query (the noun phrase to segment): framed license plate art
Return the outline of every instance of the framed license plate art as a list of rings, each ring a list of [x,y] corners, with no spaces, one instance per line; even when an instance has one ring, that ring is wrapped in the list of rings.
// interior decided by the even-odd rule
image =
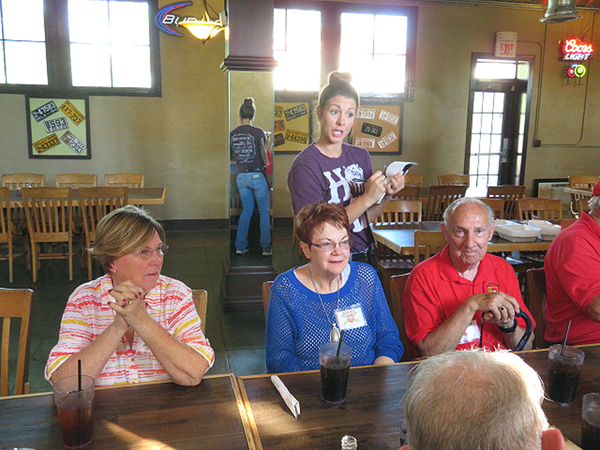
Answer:
[[[379,154],[402,154],[402,125],[403,111],[401,105],[370,105],[361,103],[360,107],[357,112],[352,134],[352,143],[363,148],[369,152]]]
[[[26,105],[29,154],[29,158],[68,159],[91,159],[89,120],[89,105],[88,98],[40,98],[26,96]]]
[[[311,143],[310,128],[311,123],[310,112],[310,104],[307,102],[275,102],[274,143],[274,148],[276,152],[300,152]]]

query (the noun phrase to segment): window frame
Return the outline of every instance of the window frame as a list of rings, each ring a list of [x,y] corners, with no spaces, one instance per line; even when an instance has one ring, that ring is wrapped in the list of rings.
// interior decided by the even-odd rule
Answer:
[[[150,51],[150,65],[152,84],[151,88],[120,87],[73,86],[70,59],[70,46],[68,20],[68,0],[52,0],[52,7],[49,7],[49,0],[44,0],[44,20],[48,85],[11,84],[7,83],[0,84],[0,93],[26,94],[39,97],[56,96],[61,97],[94,95],[99,96],[144,96],[161,97],[160,39],[159,30],[154,24],[154,18],[158,12],[158,0],[110,0],[114,1],[136,1],[148,4],[149,41]]]
[[[341,16],[342,12],[351,13],[404,15],[408,18],[405,89],[403,93],[361,94],[361,101],[377,104],[398,104],[405,101],[413,101],[415,80],[417,31],[418,21],[418,7],[412,6],[382,5],[376,5],[364,3],[355,3],[291,0],[275,0],[275,8],[319,10],[321,14],[321,64],[320,85],[323,86],[329,73],[338,69],[340,56],[341,24]],[[305,101],[314,98],[318,91],[299,91],[275,90],[276,101]]]

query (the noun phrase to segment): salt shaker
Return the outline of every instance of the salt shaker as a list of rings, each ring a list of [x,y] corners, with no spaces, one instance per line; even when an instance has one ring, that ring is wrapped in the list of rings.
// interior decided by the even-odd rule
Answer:
[[[344,450],[356,450],[357,448],[357,442],[356,438],[352,436],[347,435],[342,438],[341,443],[341,449]]]

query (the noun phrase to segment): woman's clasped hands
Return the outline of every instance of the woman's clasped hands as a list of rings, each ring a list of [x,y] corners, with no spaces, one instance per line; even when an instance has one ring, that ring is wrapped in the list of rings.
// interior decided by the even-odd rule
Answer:
[[[141,287],[135,285],[130,279],[114,287],[110,294],[115,300],[108,306],[116,312],[115,319],[115,324],[125,331],[130,327],[135,329],[137,325],[141,323],[144,319],[149,318],[144,299],[145,294]]]

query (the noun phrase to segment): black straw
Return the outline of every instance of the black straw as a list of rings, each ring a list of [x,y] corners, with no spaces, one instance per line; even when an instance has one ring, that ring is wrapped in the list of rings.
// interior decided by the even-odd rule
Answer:
[[[336,358],[339,357],[340,352],[343,338],[344,331],[343,328],[340,332],[340,338],[339,340],[337,349],[336,354]]]
[[[82,380],[81,365],[81,361],[82,360],[78,359],[78,391],[82,391]]]
[[[565,347],[567,343],[567,340],[570,329],[571,323],[569,320],[565,335],[560,355],[562,356],[564,352]]]

